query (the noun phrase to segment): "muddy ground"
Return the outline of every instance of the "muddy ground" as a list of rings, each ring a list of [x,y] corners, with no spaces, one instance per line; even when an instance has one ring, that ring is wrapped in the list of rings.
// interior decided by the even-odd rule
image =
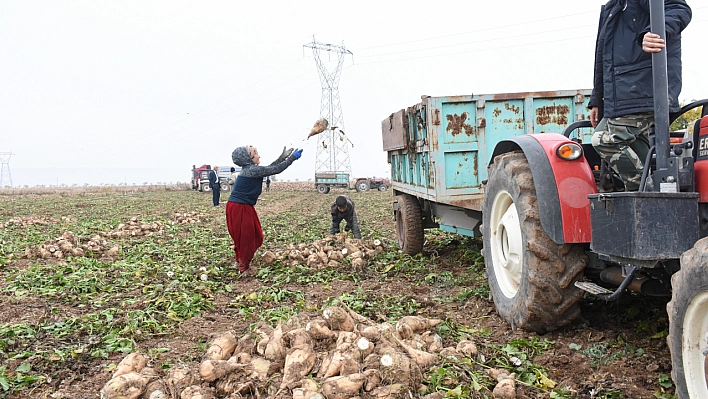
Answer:
[[[45,218],[46,224],[0,227],[3,245],[0,260],[3,278],[0,282],[0,379],[16,383],[0,387],[0,398],[98,398],[101,387],[110,379],[111,368],[126,355],[116,351],[99,356],[89,350],[51,356],[53,350],[92,340],[86,326],[76,326],[76,332],[65,336],[43,334],[22,340],[8,333],[9,325],[49,326],[87,314],[91,303],[65,285],[50,293],[30,288],[18,294],[15,281],[38,265],[61,265],[64,260],[23,258],[24,248],[43,242],[70,228],[85,231],[104,231],[132,217],[167,221],[174,212],[196,211],[203,215],[201,221],[175,227],[175,239],[189,237],[190,229],[209,230],[219,250],[202,252],[204,266],[216,275],[214,285],[209,287],[211,307],[160,332],[132,334],[136,350],[151,355],[151,366],[161,368],[198,359],[204,353],[205,345],[217,332],[229,330],[244,333],[258,318],[258,313],[244,313],[243,294],[258,292],[274,284],[277,277],[268,265],[256,264],[262,271],[254,277],[240,277],[231,267],[223,207],[212,209],[210,195],[189,191],[157,191],[150,193],[128,193],[17,195],[0,197],[0,222],[6,223],[15,216]],[[390,211],[391,192],[352,193],[365,239],[383,238],[388,252],[361,271],[339,270],[346,278],[320,282],[313,278],[278,282],[278,288],[304,294],[299,303],[260,303],[262,309],[292,306],[314,315],[334,298],[350,295],[364,302],[360,307],[367,316],[384,320],[407,313],[443,319],[451,326],[461,327],[481,347],[503,347],[514,340],[532,340],[537,334],[513,330],[497,316],[485,286],[483,260],[478,256],[482,241],[433,231],[427,233],[423,255],[408,259],[395,249],[395,225]],[[669,321],[665,309],[668,298],[650,298],[629,294],[615,303],[607,303],[586,297],[581,302],[582,316],[571,325],[538,337],[553,344],[533,355],[528,361],[544,369],[555,390],[518,383],[517,398],[672,398],[673,389],[667,379],[671,372],[670,356],[665,341]],[[329,205],[340,191],[322,195],[304,187],[274,182],[272,193],[264,193],[257,207],[267,237],[263,249],[275,251],[300,242],[326,236]],[[129,247],[156,242],[153,253],[166,244],[155,237],[120,241],[123,254]],[[20,364],[29,363],[37,380],[18,384]],[[179,263],[163,254],[153,258],[156,271],[161,263]],[[184,253],[173,256],[199,263],[185,254],[196,250],[185,240]],[[443,335],[449,345],[460,339],[460,334]],[[473,397],[492,397],[488,388],[474,393]],[[137,289],[124,295],[142,298],[145,294]],[[157,272],[153,279],[164,279]]]

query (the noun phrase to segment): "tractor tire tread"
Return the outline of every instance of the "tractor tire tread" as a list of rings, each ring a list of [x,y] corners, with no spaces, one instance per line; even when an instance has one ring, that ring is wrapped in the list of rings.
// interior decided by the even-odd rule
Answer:
[[[708,236],[696,242],[693,248],[683,253],[680,260],[681,269],[671,276],[672,297],[666,306],[669,320],[669,334],[666,339],[671,353],[672,363],[672,378],[676,386],[676,393],[679,399],[689,399],[683,360],[683,329],[685,314],[689,304],[696,295],[702,292],[708,291],[708,276],[705,272],[705,268],[708,263]]]
[[[540,333],[551,331],[568,324],[580,315],[579,301],[584,293],[573,284],[582,278],[587,259],[582,245],[574,244],[555,244],[541,228],[536,192],[530,167],[524,154],[519,151],[499,155],[494,161],[493,167],[497,172],[490,171],[490,183],[495,173],[505,173],[511,184],[519,188],[515,202],[521,218],[521,228],[527,238],[526,257],[529,269],[528,276],[529,282],[527,290],[513,305],[509,314],[502,315],[511,325],[513,329],[519,328]],[[490,254],[485,252],[485,258],[492,260]],[[485,244],[485,251],[489,250]]]

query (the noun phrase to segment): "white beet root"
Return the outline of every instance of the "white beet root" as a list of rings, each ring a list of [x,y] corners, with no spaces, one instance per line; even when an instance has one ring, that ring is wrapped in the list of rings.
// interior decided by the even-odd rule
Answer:
[[[226,332],[214,340],[208,349],[204,358],[206,360],[226,360],[230,358],[238,342],[235,336],[232,332]]]
[[[346,311],[341,308],[332,306],[326,308],[323,312],[323,318],[327,321],[329,325],[331,330],[335,330],[351,332],[355,331],[355,326],[354,322],[352,318]]]
[[[305,331],[307,331],[312,338],[317,339],[333,339],[337,337],[337,334],[331,331],[327,325],[326,321],[319,319],[309,321],[305,327]]]
[[[180,399],[214,399],[215,397],[214,392],[212,388],[204,388],[198,385],[194,385],[186,388],[180,395]]]
[[[114,372],[112,376],[114,378],[127,373],[134,372],[140,373],[146,364],[146,360],[144,356],[139,353],[135,352],[128,355],[119,363]]]
[[[410,326],[414,333],[420,333],[431,329],[436,326],[442,322],[442,320],[436,319],[430,319],[418,316],[403,316],[398,322],[398,324],[406,324]]]
[[[108,381],[100,391],[101,398],[106,399],[135,399],[139,397],[145,389],[151,378],[147,377],[135,372],[131,372],[126,374],[120,375]]]
[[[344,376],[338,376],[332,377],[324,381],[322,385],[322,391],[327,399],[347,399],[358,394],[366,380],[366,377],[361,373]]]
[[[201,363],[199,370],[200,375],[206,382],[212,382],[233,372],[239,370],[243,370],[243,365],[237,363],[233,363],[226,360],[206,360]]]
[[[291,348],[287,353],[283,370],[283,379],[280,387],[280,391],[286,388],[291,384],[301,379],[305,376],[310,373],[317,360],[311,345],[304,344]]]

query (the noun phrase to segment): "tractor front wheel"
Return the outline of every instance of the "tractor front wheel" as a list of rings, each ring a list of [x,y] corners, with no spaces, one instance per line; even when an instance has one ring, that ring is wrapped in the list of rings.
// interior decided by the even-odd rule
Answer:
[[[550,331],[567,324],[580,315],[578,303],[584,293],[573,284],[582,278],[587,261],[583,246],[578,244],[555,244],[541,228],[536,190],[528,160],[522,152],[513,152],[497,156],[489,169],[489,178],[485,190],[483,218],[483,251],[490,288],[497,312],[514,329],[518,328],[543,333]]]
[[[422,251],[424,240],[424,232],[422,224],[422,217],[420,205],[415,197],[407,194],[402,194],[397,197],[398,206],[395,213],[397,236],[398,246],[405,254],[413,255]]]
[[[708,398],[708,373],[706,375],[708,359],[708,275],[705,270],[708,265],[708,238],[703,238],[697,242],[691,250],[685,252],[681,257],[681,269],[672,276],[672,298],[667,307],[669,319],[669,334],[667,338],[667,342],[671,352],[672,362],[672,378],[676,385],[676,393],[680,399],[697,398]]]

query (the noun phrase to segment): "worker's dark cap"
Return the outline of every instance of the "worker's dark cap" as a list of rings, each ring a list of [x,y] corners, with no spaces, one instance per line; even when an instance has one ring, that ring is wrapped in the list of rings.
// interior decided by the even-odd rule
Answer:
[[[346,206],[347,202],[347,200],[345,196],[338,196],[335,201],[337,207],[342,208]]]

